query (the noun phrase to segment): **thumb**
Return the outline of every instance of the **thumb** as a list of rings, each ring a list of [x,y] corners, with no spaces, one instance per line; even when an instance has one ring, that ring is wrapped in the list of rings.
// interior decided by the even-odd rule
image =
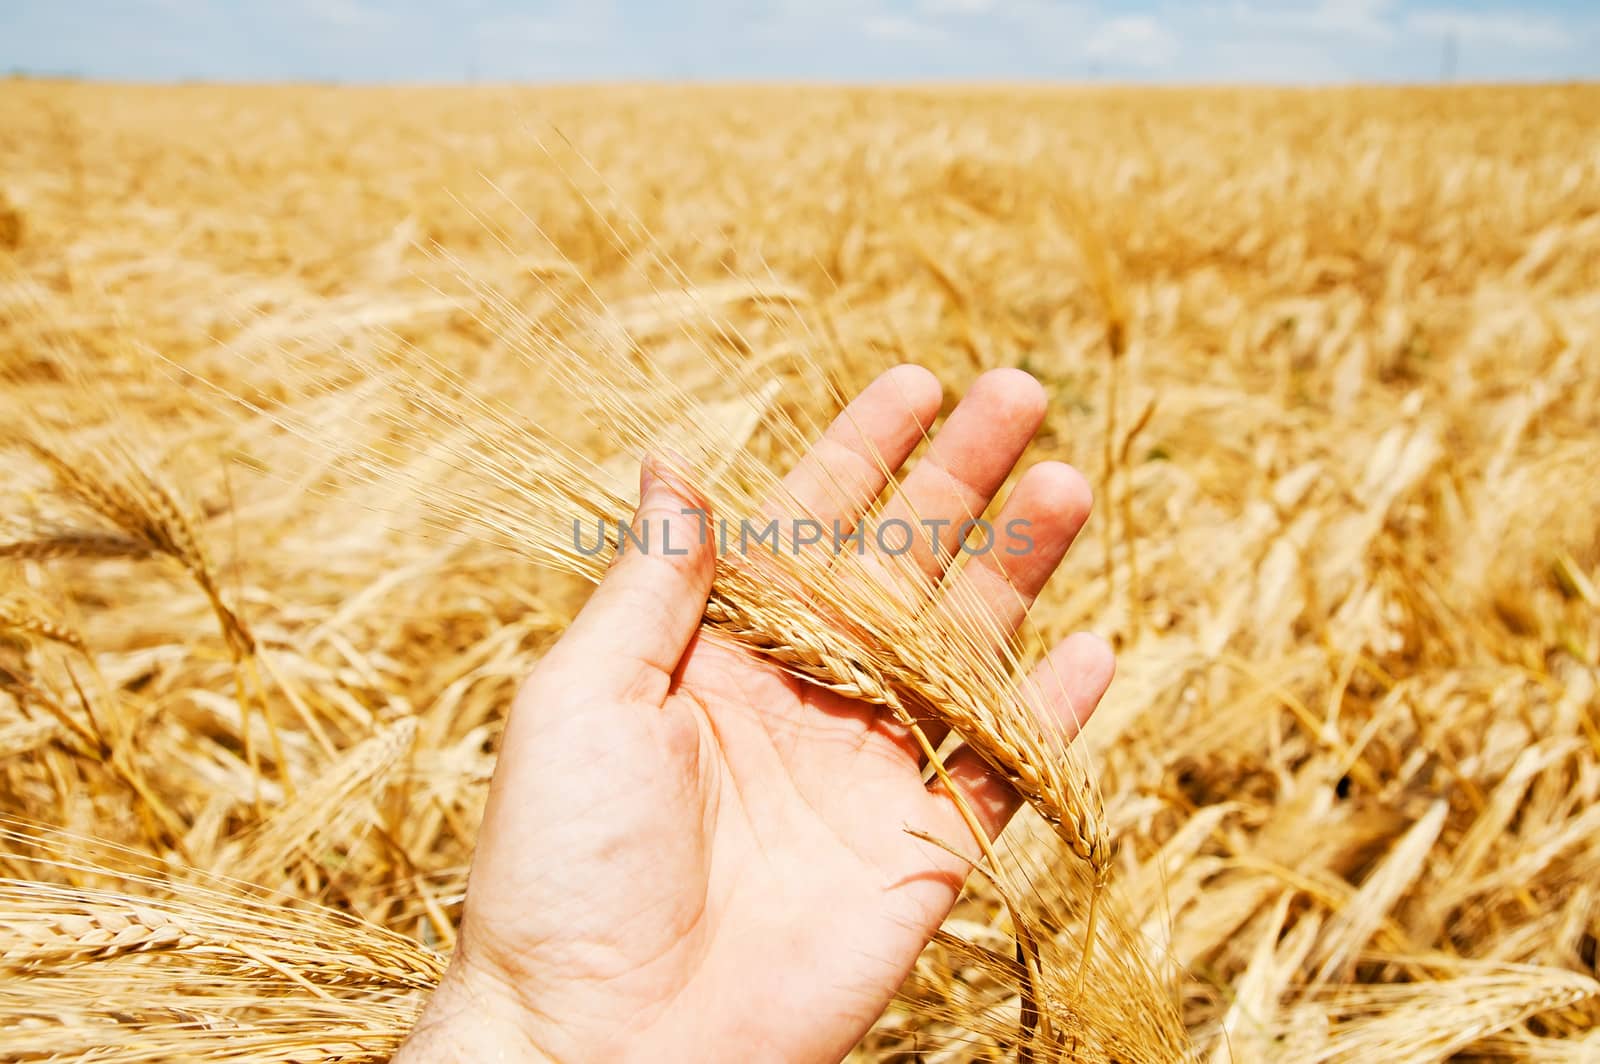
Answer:
[[[569,666],[581,672],[589,689],[611,698],[660,704],[670,685],[671,677],[700,624],[713,581],[716,555],[707,501],[653,456],[647,456],[641,468],[640,503],[628,530],[620,535],[619,551],[609,571],[553,651],[557,668]]]

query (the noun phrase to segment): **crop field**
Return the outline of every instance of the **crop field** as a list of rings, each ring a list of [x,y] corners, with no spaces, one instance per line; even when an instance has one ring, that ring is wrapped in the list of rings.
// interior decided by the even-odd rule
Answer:
[[[1043,382],[1052,406],[1029,457],[1073,462],[1095,487],[1096,513],[1038,605],[1021,649],[1090,628],[1118,648],[1118,678],[1072,750],[1102,845],[1091,863],[1027,809],[1000,842],[1005,874],[980,875],[852,1061],[1591,1061],[1600,1049],[1600,86],[1282,90],[1069,88],[121,86],[7,79],[0,97],[0,1061],[386,1061],[448,960],[502,721],[517,683],[585,601],[584,559],[558,556],[577,512],[622,516],[645,445],[683,450],[735,507],[882,368],[916,361],[941,377],[946,409],[984,369],[1020,366]]]

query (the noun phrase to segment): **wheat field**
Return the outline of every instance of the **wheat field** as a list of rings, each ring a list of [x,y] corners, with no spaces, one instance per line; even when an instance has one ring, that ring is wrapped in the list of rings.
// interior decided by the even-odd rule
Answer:
[[[1101,938],[1099,967],[1059,1005],[1088,1031],[1061,1059],[1255,1061],[1600,1061],[1600,88],[1268,89],[677,87],[502,88],[134,87],[11,79],[0,87],[0,1060],[387,1060],[448,958],[502,717],[515,685],[581,604],[588,586],[521,538],[551,499],[499,465],[438,462],[462,438],[482,453],[564,446],[624,501],[641,431],[619,432],[616,411],[654,412],[646,380],[669,379],[746,466],[782,470],[798,442],[880,369],[913,360],[940,375],[949,405],[986,368],[1023,367],[1046,385],[1052,409],[1029,457],[1072,461],[1096,485],[1096,515],[1034,612],[1041,641],[1089,627],[1119,648],[1118,680],[1077,744],[1096,794],[1120,929]],[[1028,986],[1012,956],[1020,922],[1070,954],[1083,929],[1083,863],[1027,815],[1005,838],[1032,891],[1018,912],[981,876],[853,1061],[1019,1060]],[[556,338],[530,352],[518,327]]]

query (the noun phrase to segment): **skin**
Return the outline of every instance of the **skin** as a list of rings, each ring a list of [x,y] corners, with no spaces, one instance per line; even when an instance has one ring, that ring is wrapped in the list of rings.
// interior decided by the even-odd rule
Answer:
[[[878,1018],[955,901],[969,868],[959,857],[909,835],[908,828],[975,849],[971,835],[942,785],[924,786],[917,747],[879,708],[817,688],[699,630],[715,562],[712,546],[697,548],[696,497],[647,462],[636,521],[672,525],[672,543],[692,545],[686,556],[624,551],[569,629],[527,678],[513,704],[474,859],[457,953],[416,1029],[394,1059],[404,1064],[462,1061],[838,1061]],[[945,548],[954,550],[955,523],[985,509],[1044,418],[1044,391],[1025,373],[1000,369],[977,380],[903,484],[893,517],[950,518]],[[823,521],[857,519],[930,427],[940,408],[940,385],[926,370],[902,365],[865,389],[785,480],[786,493]],[[1087,518],[1092,499],[1082,475],[1057,462],[1026,470],[996,521],[1028,520],[1034,547],[1027,555],[979,554],[959,574],[1007,628],[1017,626]],[[1038,670],[1051,726],[1074,733],[1111,681],[1114,658],[1102,640],[1081,633],[1056,646]],[[975,755],[962,749],[946,760],[950,774],[992,835],[1015,813],[1019,799]],[[935,594],[941,567],[934,551],[917,552],[922,579],[897,586],[907,595]]]

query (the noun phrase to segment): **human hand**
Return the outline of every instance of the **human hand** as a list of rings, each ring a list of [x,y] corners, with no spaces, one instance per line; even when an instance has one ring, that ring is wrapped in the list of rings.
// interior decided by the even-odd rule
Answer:
[[[971,838],[956,803],[941,784],[924,785],[919,746],[883,709],[816,687],[700,629],[715,564],[715,545],[701,542],[691,494],[647,463],[636,520],[667,527],[687,554],[624,550],[573,624],[527,678],[512,707],[478,842],[453,964],[396,1061],[832,1061],[841,1059],[879,1016],[954,903],[969,868],[959,857],[913,836],[908,829],[945,839]],[[1044,417],[1044,391],[1026,373],[1002,369],[981,376],[947,421],[883,518],[949,519],[939,551],[914,551],[931,596],[964,520],[985,510]],[[787,494],[824,523],[858,520],[938,415],[940,386],[928,371],[904,365],[881,376],[858,397],[784,482]],[[972,557],[962,576],[1006,631],[1016,628],[1086,519],[1091,495],[1080,473],[1061,463],[1041,463],[1023,473],[997,522],[1028,521],[1032,549],[1019,557],[992,551]],[[1101,640],[1080,634],[1063,641],[1041,665],[1051,724],[1073,735],[1111,681],[1113,655]],[[946,759],[948,773],[991,836],[1005,826],[1020,800],[977,755],[962,749]],[[849,500],[836,499],[841,482],[857,489]]]

